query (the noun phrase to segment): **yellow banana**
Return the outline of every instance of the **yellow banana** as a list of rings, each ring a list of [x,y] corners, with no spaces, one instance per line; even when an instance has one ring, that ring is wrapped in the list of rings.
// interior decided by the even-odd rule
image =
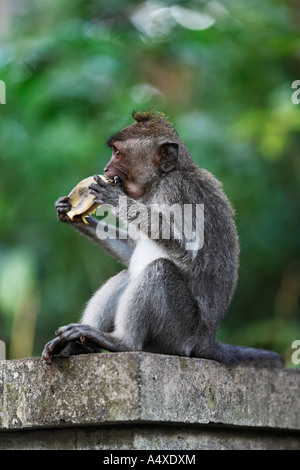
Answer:
[[[73,221],[75,216],[80,215],[83,222],[87,225],[90,225],[85,218],[89,214],[94,211],[99,204],[95,204],[94,201],[95,196],[89,193],[89,186],[95,182],[94,177],[92,176],[81,180],[72,190],[69,195],[69,201],[71,204],[71,210],[67,212],[68,217]],[[102,174],[98,176],[106,183],[111,183],[112,181],[107,180]]]

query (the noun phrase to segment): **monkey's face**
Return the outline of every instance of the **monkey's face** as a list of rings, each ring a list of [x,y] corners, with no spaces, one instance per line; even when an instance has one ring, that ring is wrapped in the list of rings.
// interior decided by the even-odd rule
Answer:
[[[114,141],[109,144],[112,150],[112,157],[104,170],[106,179],[113,179],[117,176],[121,182],[125,194],[135,199],[143,197],[148,188],[159,175],[159,168],[154,164],[155,158],[155,147],[149,139],[144,139],[133,138],[123,141]]]
[[[159,120],[153,122],[147,118],[141,122],[136,122],[120,131],[116,134],[108,139],[107,143],[112,150],[112,156],[104,171],[106,178],[113,179],[117,176],[121,181],[125,194],[135,199],[140,199],[152,188],[154,184],[159,184],[160,179],[168,173],[178,167],[179,150],[179,146],[175,139],[179,138],[174,130],[167,124]],[[168,140],[169,136],[172,140]]]

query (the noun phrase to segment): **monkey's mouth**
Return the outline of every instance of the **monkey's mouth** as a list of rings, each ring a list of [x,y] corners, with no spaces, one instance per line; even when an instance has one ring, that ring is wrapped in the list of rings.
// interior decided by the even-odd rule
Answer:
[[[115,182],[119,181],[122,185],[127,176],[125,172],[113,165],[111,165],[105,169],[104,170],[105,177],[111,182],[117,183]]]

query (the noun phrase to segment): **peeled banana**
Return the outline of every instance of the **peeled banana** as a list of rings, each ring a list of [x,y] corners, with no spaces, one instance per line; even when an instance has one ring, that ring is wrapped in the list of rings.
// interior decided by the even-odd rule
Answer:
[[[89,193],[89,186],[95,182],[94,177],[92,176],[81,180],[72,190],[68,195],[71,206],[71,210],[67,212],[68,217],[73,221],[75,216],[80,215],[83,222],[87,225],[90,225],[85,218],[89,214],[94,211],[99,204],[95,204],[94,201],[95,196]],[[98,175],[105,183],[109,183],[113,182],[107,179],[102,175]]]

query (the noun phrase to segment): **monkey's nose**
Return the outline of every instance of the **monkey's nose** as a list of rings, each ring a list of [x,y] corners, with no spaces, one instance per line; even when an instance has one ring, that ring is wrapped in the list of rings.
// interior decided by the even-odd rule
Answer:
[[[104,173],[108,171],[109,171],[109,165],[106,165],[105,169],[104,167]]]

